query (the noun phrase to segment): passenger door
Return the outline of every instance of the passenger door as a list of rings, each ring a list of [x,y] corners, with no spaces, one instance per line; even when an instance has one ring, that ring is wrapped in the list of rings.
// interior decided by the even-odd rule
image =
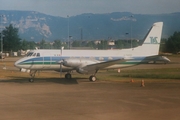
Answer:
[[[43,69],[50,69],[51,65],[52,57],[48,57],[50,56],[46,57],[43,57]]]

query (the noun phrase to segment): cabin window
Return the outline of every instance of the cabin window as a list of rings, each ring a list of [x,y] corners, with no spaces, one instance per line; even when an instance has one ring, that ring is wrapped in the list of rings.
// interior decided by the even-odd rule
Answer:
[[[37,56],[40,57],[40,53],[37,53]]]
[[[31,56],[36,56],[36,53],[35,53]]]

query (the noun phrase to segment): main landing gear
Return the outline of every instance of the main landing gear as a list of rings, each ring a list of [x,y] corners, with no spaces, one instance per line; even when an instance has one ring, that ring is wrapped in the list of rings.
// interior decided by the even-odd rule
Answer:
[[[93,82],[95,82],[97,80],[96,76],[95,76],[98,71],[97,69],[94,74],[89,77],[89,80]]]
[[[66,79],[71,79],[72,77],[70,73],[66,73],[65,76]]]
[[[90,76],[89,79],[90,81],[95,82],[97,79],[95,75],[97,72],[96,73]],[[72,77],[73,76],[69,73],[66,73],[65,75],[65,79],[71,79]]]
[[[89,78],[90,81],[95,82],[97,79],[95,75],[91,75]]]

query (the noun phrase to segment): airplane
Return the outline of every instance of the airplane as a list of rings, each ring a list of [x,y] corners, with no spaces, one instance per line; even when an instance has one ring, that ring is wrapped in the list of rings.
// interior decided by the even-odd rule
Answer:
[[[145,37],[143,42],[142,45],[132,48],[124,49],[102,50],[73,50],[67,49],[67,50],[62,48],[60,49],[43,49],[33,50],[28,53],[25,57],[20,59],[13,64],[22,71],[30,71],[30,77],[29,82],[33,82],[34,80],[35,75],[37,71],[48,70],[52,70],[60,72],[66,72],[65,77],[66,79],[70,79],[72,78],[71,73],[71,71],[76,70],[76,72],[80,73],[81,74],[91,74],[89,78],[90,81],[95,81],[97,80],[96,75],[97,72],[102,69],[120,69],[126,67],[134,66],[135,65],[147,63],[151,61],[159,61],[157,60],[163,61],[166,63],[170,62],[170,60],[164,56],[159,56],[159,51],[161,36],[162,32],[163,22],[157,22],[152,25],[152,26]]]

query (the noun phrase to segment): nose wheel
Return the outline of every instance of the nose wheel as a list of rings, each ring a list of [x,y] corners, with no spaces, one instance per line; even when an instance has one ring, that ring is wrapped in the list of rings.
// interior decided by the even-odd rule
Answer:
[[[34,80],[35,79],[31,78],[30,77],[29,82],[33,83],[31,82],[34,82]]]
[[[34,78],[36,74],[37,70],[33,71],[30,71],[30,73],[31,79],[30,77],[29,82],[32,82],[30,83],[34,82]]]

